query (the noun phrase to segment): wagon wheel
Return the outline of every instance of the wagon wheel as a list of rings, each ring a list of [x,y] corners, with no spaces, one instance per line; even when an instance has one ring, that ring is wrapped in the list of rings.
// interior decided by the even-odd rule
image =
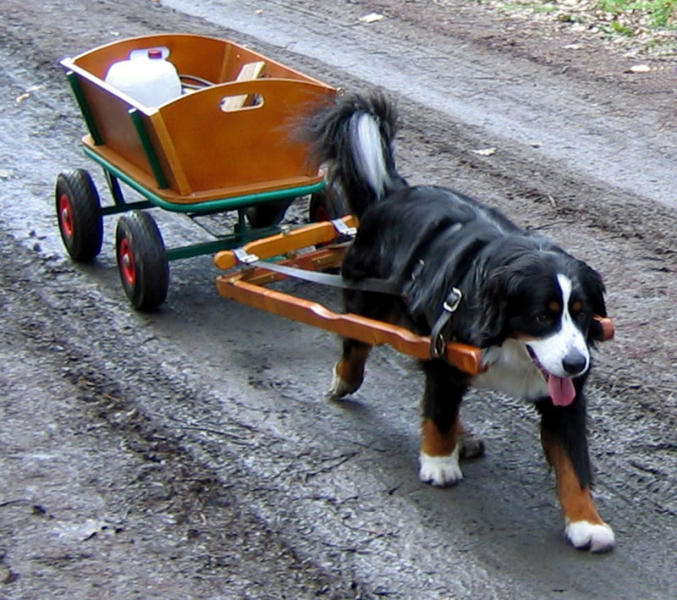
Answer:
[[[279,224],[284,217],[286,211],[293,201],[294,198],[290,199],[260,204],[256,206],[249,207],[244,211],[251,226],[255,228],[268,227]]]
[[[309,211],[309,218],[310,222],[321,222],[336,219],[344,216],[350,213],[350,211],[339,188],[333,184],[327,184],[325,188],[311,196]]]
[[[60,173],[57,177],[55,192],[55,205],[60,232],[64,246],[73,260],[80,262],[91,262],[101,251],[103,236],[103,221],[99,196],[90,174],[85,169],[75,169]]]
[[[169,282],[169,268],[166,250],[161,234],[154,219],[147,212],[133,211],[119,219],[116,230],[116,253],[121,282],[127,296],[134,307],[140,310],[152,310],[165,301]]]

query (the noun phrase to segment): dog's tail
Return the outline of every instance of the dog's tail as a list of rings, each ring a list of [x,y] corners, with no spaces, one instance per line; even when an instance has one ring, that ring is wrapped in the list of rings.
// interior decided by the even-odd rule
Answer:
[[[341,190],[352,213],[359,218],[369,206],[379,201],[392,191],[407,186],[406,182],[396,171],[393,149],[393,141],[397,125],[396,107],[380,93],[373,93],[368,96],[354,95],[341,97],[332,105],[321,110],[309,120],[305,129],[306,138],[310,141],[315,159],[324,164],[327,171],[327,179]]]

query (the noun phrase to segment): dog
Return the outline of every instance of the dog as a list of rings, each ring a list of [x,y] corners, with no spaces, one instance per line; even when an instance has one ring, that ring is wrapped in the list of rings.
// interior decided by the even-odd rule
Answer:
[[[436,486],[450,486],[463,478],[458,458],[483,452],[483,443],[464,430],[458,415],[463,396],[470,387],[495,389],[531,401],[541,416],[541,440],[546,459],[555,471],[557,492],[565,523],[565,538],[577,549],[599,552],[611,551],[616,541],[612,528],[601,519],[591,494],[592,479],[586,434],[586,402],[583,390],[591,365],[591,348],[603,335],[594,315],[606,316],[603,281],[597,272],[544,237],[520,228],[498,211],[452,189],[430,185],[410,185],[397,171],[393,147],[397,124],[396,106],[381,93],[346,95],[313,114],[304,126],[304,136],[311,146],[311,154],[326,170],[326,178],[332,189],[340,189],[352,213],[359,219],[359,227],[340,267],[344,280],[354,282],[374,278],[391,283],[400,291],[396,294],[361,289],[344,289],[345,311],[405,326],[418,333],[471,344],[482,349],[484,372],[471,377],[439,357],[421,362],[426,381],[422,403],[422,436],[419,479]],[[362,383],[370,346],[354,339],[343,339],[342,356],[335,366],[330,396],[337,399],[355,392]]]

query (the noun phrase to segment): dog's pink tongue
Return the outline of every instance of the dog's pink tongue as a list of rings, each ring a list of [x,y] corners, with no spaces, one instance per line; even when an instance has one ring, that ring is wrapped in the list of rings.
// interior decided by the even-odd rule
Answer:
[[[559,406],[569,406],[573,401],[576,394],[572,380],[569,378],[560,377],[550,374],[548,375],[548,389],[554,405]]]

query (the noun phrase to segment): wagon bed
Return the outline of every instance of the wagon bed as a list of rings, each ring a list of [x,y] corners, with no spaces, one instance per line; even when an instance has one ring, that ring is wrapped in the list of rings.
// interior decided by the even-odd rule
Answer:
[[[315,191],[323,186],[317,166],[309,161],[306,145],[289,132],[310,108],[332,99],[335,89],[263,55],[227,40],[188,34],[164,34],[125,39],[62,61],[89,131],[82,141],[85,152],[93,159],[140,191],[151,201],[168,210],[227,210],[282,197],[289,190],[294,197]],[[147,107],[104,81],[106,73],[111,64],[128,59],[130,52],[162,47],[184,83],[199,81],[204,84],[158,107]],[[250,65],[262,65],[255,79],[237,81]]]

